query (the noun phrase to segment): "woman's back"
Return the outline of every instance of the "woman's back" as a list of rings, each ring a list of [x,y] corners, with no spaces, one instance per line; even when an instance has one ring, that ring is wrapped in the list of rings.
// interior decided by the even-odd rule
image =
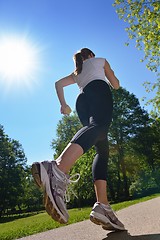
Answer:
[[[76,76],[73,73],[73,76],[79,87],[82,89],[89,83],[94,80],[100,79],[105,81],[106,78],[105,77],[104,64],[105,66],[105,58],[97,58],[93,57],[95,58],[90,58],[84,61],[82,67],[82,72]]]

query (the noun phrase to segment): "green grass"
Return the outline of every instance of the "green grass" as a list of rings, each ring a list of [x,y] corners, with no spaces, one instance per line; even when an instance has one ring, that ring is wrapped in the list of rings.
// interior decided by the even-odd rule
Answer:
[[[17,218],[17,216],[14,216],[9,218],[5,218],[1,219],[4,221],[8,220],[8,222],[1,223],[0,226],[0,239],[3,240],[10,240],[34,234],[63,226],[56,222],[52,220],[50,216],[46,213],[44,212],[40,212],[42,213],[34,213],[26,215],[18,216],[21,218]],[[77,209],[73,209],[69,210],[70,219],[68,224],[70,224],[88,219],[91,210],[91,206],[87,208]],[[112,208],[116,211],[124,208],[137,203],[146,201],[156,197],[160,196],[160,194],[155,194],[150,196],[141,198],[136,200],[133,200],[115,204],[112,205]]]

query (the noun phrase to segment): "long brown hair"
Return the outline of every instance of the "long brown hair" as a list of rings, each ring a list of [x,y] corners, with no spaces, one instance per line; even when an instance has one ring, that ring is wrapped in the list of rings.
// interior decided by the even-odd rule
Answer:
[[[74,72],[76,76],[77,75],[80,74],[82,70],[83,62],[84,60],[88,59],[90,55],[94,55],[92,56],[95,57],[95,55],[90,49],[86,48],[82,48],[80,51],[75,54],[74,54],[75,70]]]

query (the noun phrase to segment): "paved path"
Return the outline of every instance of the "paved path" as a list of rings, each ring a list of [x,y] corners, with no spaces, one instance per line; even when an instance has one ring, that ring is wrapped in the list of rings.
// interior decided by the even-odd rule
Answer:
[[[111,232],[103,230],[100,226],[94,224],[88,220],[78,223],[73,224],[55,229],[45,232],[30,236],[22,238],[20,240],[160,240],[160,197],[154,199],[128,207],[117,212],[119,219],[124,223],[126,228],[129,231],[119,232]]]

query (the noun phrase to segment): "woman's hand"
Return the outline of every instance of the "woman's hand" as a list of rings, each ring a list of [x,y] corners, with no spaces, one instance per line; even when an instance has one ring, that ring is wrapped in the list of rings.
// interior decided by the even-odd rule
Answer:
[[[71,112],[72,111],[70,107],[66,104],[67,105],[61,105],[61,113],[65,115],[69,115]]]
[[[73,78],[72,74],[59,80],[55,83],[55,86],[57,94],[58,97],[61,105],[61,110],[60,110],[62,114],[67,114],[68,116],[71,112],[71,109],[66,103],[64,95],[64,91],[63,89],[64,87],[75,83],[74,79]]]

